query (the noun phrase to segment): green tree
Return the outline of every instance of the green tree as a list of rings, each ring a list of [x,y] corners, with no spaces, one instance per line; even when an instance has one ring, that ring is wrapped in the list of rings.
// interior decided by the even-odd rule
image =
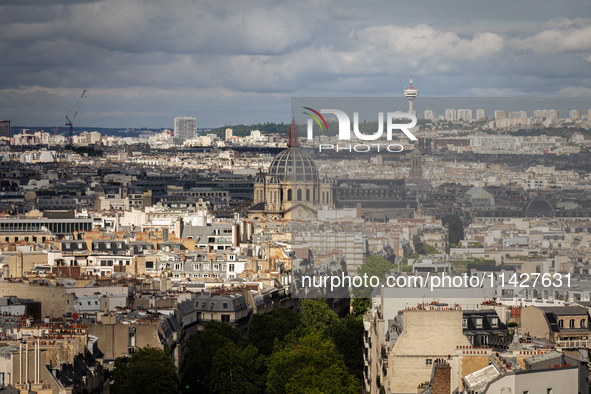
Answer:
[[[156,348],[146,347],[140,349],[130,357],[120,357],[116,359],[113,370],[110,375],[113,383],[111,385],[111,393],[116,394],[178,394],[178,384],[179,380],[176,367],[171,358],[166,355],[162,350]]]
[[[356,316],[364,315],[368,310],[370,306],[370,302],[371,302],[369,298],[356,298],[352,299],[351,304],[353,310],[353,314]]]
[[[421,244],[422,248],[421,252],[419,254],[427,255],[430,254],[438,254],[440,253],[436,248],[431,245],[427,243],[423,243]]]
[[[300,316],[295,312],[286,308],[281,308],[269,314],[256,314],[252,317],[249,329],[249,333],[248,337],[251,343],[263,354],[267,356],[271,354],[275,340],[283,341],[284,337],[300,325]]]
[[[363,279],[363,286],[357,287],[352,285],[353,291],[355,298],[370,298],[374,288],[370,286],[370,277],[375,276],[381,280],[384,279],[387,272],[391,269],[396,268],[396,265],[381,257],[372,255],[367,258],[364,264],[359,267],[357,273],[361,278],[367,277],[367,280]],[[367,282],[367,286],[365,286],[365,282]]]
[[[204,329],[193,334],[186,342],[186,351],[187,357],[184,372],[184,382],[186,382],[191,386],[196,386],[206,382],[211,372],[211,366],[218,350],[230,343],[243,347],[246,346],[246,342],[243,338],[240,330],[226,323],[215,321],[209,321]]]
[[[363,375],[363,342],[364,328],[362,316],[357,317],[353,315],[347,315],[345,318],[341,319],[336,323],[327,328],[326,336],[330,338],[335,345],[338,351],[343,357],[345,363],[350,374],[354,375],[358,379],[362,379]]]
[[[211,370],[210,374],[207,380],[211,392],[217,394],[251,394],[264,392],[266,383],[265,377],[266,373],[265,357],[259,353],[256,347],[250,345],[244,348],[230,342],[217,351],[212,361]]]
[[[300,317],[302,325],[308,331],[317,331],[322,333],[331,325],[337,323],[339,319],[337,314],[330,309],[324,299],[320,299],[316,301],[305,299],[301,301],[301,313]]]
[[[449,243],[453,245],[457,245],[460,241],[464,239],[464,228],[462,219],[457,215],[447,215],[442,219],[442,223],[445,227],[445,225],[449,224]]]
[[[268,365],[269,369],[267,385],[268,391],[273,394],[310,393],[355,393],[361,388],[359,383],[354,376],[348,373],[342,357],[331,340],[323,338],[319,332],[313,332],[280,349],[276,349],[270,357]]]

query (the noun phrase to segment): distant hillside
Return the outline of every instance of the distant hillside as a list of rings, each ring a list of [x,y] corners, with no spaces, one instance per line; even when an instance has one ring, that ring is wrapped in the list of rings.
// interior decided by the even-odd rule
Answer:
[[[89,132],[97,131],[103,136],[132,137],[137,137],[138,135],[151,132],[158,133],[162,132],[166,128],[138,128],[134,129],[116,128],[86,127],[74,127],[74,135],[78,135],[84,131]],[[22,129],[27,129],[33,132],[38,131],[43,131],[52,134],[55,132],[55,126],[51,127],[38,127],[16,126],[12,126],[11,129],[13,136],[21,133]],[[63,126],[58,128],[57,133],[59,135],[69,136],[69,128]]]
[[[281,134],[286,137],[287,137],[290,126],[290,124],[283,123],[279,124],[275,123],[264,123],[266,124],[242,125],[225,126],[213,129],[208,133],[215,133],[221,138],[225,138],[225,130],[229,128],[233,129],[233,135],[242,137],[249,136],[252,130],[259,130],[266,134]],[[317,124],[314,122],[314,135],[324,134],[333,136],[338,134],[338,122],[328,122],[328,132],[324,131],[320,132]],[[362,133],[369,134],[375,134],[378,127],[378,122],[366,122],[364,121],[359,123],[359,129]],[[307,124],[299,124],[298,127],[300,138],[305,136],[307,132]],[[421,119],[417,123],[425,125],[428,121]],[[384,122],[384,134],[386,131],[386,122]]]
[[[212,130],[206,134],[211,134],[213,133],[217,135],[221,138],[224,138],[226,129],[231,128],[233,131],[233,135],[242,137],[249,136],[252,130],[259,130],[266,134],[282,134],[287,136],[289,130],[290,124],[280,123],[282,124],[272,123],[264,123],[266,124],[242,125],[244,124],[229,126],[225,126],[212,129]],[[303,127],[303,126],[298,126],[298,128]]]

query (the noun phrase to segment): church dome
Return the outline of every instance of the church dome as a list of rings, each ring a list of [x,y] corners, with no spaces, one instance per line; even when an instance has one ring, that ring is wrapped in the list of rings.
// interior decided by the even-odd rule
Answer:
[[[267,183],[270,184],[280,184],[280,182],[278,178],[274,176],[271,176],[267,178]]]
[[[277,177],[280,181],[303,182],[317,182],[319,179],[317,166],[311,156],[302,150],[301,149],[292,147],[285,150],[277,155],[271,164],[268,171],[268,175]]]
[[[525,217],[555,217],[555,211],[548,201],[546,201],[543,197],[539,196],[534,196],[525,206],[523,212]]]
[[[262,175],[257,175],[254,179],[254,183],[257,184],[261,184],[265,183],[265,177]]]
[[[321,180],[321,184],[332,184],[332,179],[330,177],[326,176],[324,176]]]

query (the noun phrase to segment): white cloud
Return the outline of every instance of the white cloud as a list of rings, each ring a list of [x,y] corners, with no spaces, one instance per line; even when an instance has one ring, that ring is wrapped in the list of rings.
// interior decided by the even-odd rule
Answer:
[[[424,0],[429,12],[413,12],[417,7],[409,3],[399,8],[386,1],[275,0],[116,0],[76,1],[10,0],[10,8],[0,5],[0,17],[12,14],[0,24],[0,90],[4,93],[1,117],[29,116],[50,117],[71,106],[81,92],[85,88],[100,101],[86,114],[95,113],[163,114],[208,112],[212,123],[227,121],[212,117],[217,105],[248,108],[288,105],[290,95],[308,95],[399,94],[411,72],[423,95],[519,96],[529,94],[557,94],[563,86],[581,85],[583,90],[591,84],[587,76],[591,50],[591,19],[560,18],[520,24],[514,17],[506,28],[488,22],[500,15],[481,16],[472,8],[471,19],[458,27],[458,12],[433,0]],[[557,14],[544,8],[546,14]]]
[[[558,96],[565,97],[591,97],[591,88],[582,86],[563,86],[557,93]]]
[[[402,57],[399,59],[413,63],[417,63],[422,59],[464,59],[471,60],[490,57],[503,50],[503,38],[496,33],[478,33],[469,38],[461,38],[454,32],[437,30],[426,24],[421,24],[415,27],[390,26],[372,27],[360,31],[355,34],[359,39],[359,44],[365,47],[367,52],[374,51],[393,56]]]
[[[549,28],[546,29],[530,37],[524,38],[516,38],[511,41],[511,46],[519,50],[532,51],[538,54],[544,55],[574,51],[587,51],[591,50],[591,19],[587,18],[579,18],[572,20],[565,18],[561,18],[548,22]]]

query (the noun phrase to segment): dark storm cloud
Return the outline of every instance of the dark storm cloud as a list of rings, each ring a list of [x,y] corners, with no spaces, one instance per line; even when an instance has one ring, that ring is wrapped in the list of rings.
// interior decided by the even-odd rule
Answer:
[[[551,2],[467,1],[417,0],[413,2],[312,0],[308,1],[226,1],[153,0],[41,1],[2,1],[0,8],[0,118],[12,118],[15,125],[63,123],[63,116],[85,88],[90,92],[79,117],[80,124],[114,126],[169,126],[177,114],[197,115],[201,126],[253,121],[283,121],[289,117],[290,96],[399,95],[412,72],[423,96],[462,96],[591,95],[591,83],[588,74],[591,58],[591,19],[582,18],[591,8],[588,1]]]

